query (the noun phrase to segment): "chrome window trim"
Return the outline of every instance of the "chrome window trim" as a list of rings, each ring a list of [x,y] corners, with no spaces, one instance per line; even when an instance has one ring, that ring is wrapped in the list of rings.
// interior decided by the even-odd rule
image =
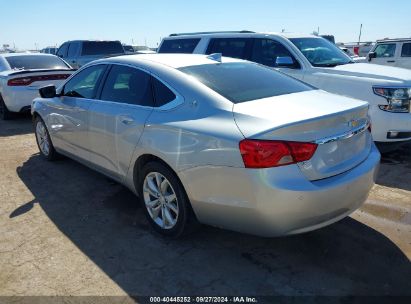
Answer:
[[[370,121],[368,119],[364,124],[356,128],[344,133],[337,135],[320,139],[313,142],[319,145],[327,144],[328,143],[346,139],[348,139],[358,134],[362,133],[368,129],[370,125]]]
[[[154,74],[150,71],[142,67],[138,66],[134,64],[123,63],[111,62],[99,62],[91,65],[87,65],[87,67],[94,66],[100,64],[112,65],[117,65],[124,66],[136,69],[146,73],[155,78],[163,84],[175,94],[176,98],[160,107],[156,107],[144,106],[133,104],[129,104],[121,102],[107,101],[99,99],[95,99],[96,101],[101,102],[110,102],[118,104],[125,104],[143,108],[150,108],[155,110],[164,111],[168,111],[174,109],[180,105],[184,104],[185,100],[183,96],[180,94],[172,87],[165,81],[158,76]],[[154,97],[153,100],[154,102]]]

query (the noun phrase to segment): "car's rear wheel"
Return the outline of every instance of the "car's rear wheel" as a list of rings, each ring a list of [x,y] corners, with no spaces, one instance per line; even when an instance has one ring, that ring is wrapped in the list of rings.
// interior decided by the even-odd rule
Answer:
[[[38,116],[35,119],[34,124],[36,140],[39,149],[42,156],[51,161],[56,159],[57,157],[57,153],[55,150],[50,137],[49,133],[45,124],[43,120]]]
[[[165,236],[172,237],[178,237],[192,230],[192,228],[198,226],[196,219],[185,191],[180,181],[173,171],[163,164],[159,162],[148,162],[142,169],[137,187],[138,193],[146,216],[155,231]]]
[[[3,120],[8,120],[12,118],[12,113],[10,112],[5,104],[3,99],[1,95],[0,96],[0,119]]]

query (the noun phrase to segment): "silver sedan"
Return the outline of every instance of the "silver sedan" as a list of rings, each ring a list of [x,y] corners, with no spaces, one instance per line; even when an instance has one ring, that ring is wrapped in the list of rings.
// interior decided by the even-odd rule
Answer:
[[[58,88],[48,86],[40,90],[41,98],[35,99],[32,108],[36,137],[41,154],[50,161],[60,154],[70,157],[125,185],[138,196],[148,219],[156,231],[164,235],[176,237],[196,226],[198,222],[237,231],[265,236],[286,235],[307,232],[333,223],[349,215],[365,201],[373,185],[380,158],[369,131],[368,103],[327,93],[258,64],[222,57],[218,55],[153,54],[117,57],[96,61],[80,69]]]

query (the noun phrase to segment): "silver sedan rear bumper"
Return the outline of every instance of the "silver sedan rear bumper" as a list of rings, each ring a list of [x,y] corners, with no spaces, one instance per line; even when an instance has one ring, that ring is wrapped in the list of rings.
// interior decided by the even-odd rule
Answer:
[[[309,181],[302,173],[297,165],[293,165],[267,169],[252,169],[225,167],[197,167],[179,173],[198,219],[203,223],[231,230],[269,237],[308,232],[331,224],[349,215],[363,204],[374,184],[380,160],[380,154],[374,144],[366,160],[354,168],[342,174],[318,181]]]

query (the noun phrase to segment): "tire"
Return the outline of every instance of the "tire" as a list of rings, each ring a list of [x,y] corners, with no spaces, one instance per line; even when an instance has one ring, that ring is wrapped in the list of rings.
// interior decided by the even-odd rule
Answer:
[[[140,177],[136,185],[140,201],[146,216],[151,225],[155,231],[164,236],[173,238],[177,238],[192,231],[199,226],[183,186],[174,172],[165,165],[159,162],[148,162],[142,169],[139,175]],[[160,183],[161,187],[158,186]]]
[[[50,161],[56,160],[58,158],[58,154],[55,149],[52,143],[49,133],[45,124],[43,120],[38,116],[34,119],[34,128],[36,139],[37,144],[41,155],[46,159]]]
[[[9,120],[13,117],[12,112],[10,112],[7,108],[1,95],[0,96],[0,119],[3,120]]]

